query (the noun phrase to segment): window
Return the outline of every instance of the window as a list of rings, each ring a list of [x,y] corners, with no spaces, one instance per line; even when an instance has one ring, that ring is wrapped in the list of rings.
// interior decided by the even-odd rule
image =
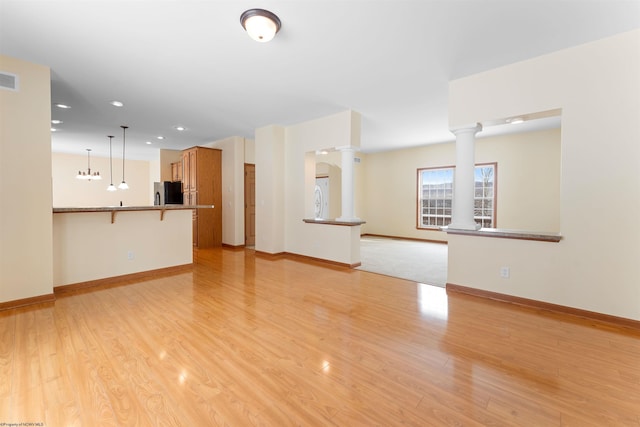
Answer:
[[[448,225],[451,221],[453,193],[453,183],[454,167],[447,167],[449,168],[418,169],[418,187],[419,213],[418,228],[434,228]]]
[[[443,167],[441,168],[428,168],[418,169],[418,227],[427,229],[448,226],[451,222],[454,180],[454,167]],[[474,218],[483,228],[495,228],[495,196],[497,163],[475,165]]]

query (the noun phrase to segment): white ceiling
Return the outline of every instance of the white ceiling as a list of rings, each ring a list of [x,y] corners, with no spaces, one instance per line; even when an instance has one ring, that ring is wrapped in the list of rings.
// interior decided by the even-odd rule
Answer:
[[[351,109],[362,113],[362,150],[371,152],[454,140],[448,129],[447,110],[448,81],[640,27],[640,0],[379,0],[204,1],[184,0],[75,0],[0,0],[0,53],[51,67],[52,102],[72,105],[71,110],[52,109],[52,118],[65,121],[52,136],[52,151],[82,154],[90,147],[95,155],[108,155],[108,135],[116,135],[115,144],[120,147],[122,132],[119,125],[127,125],[127,158],[155,159],[159,148],[181,149],[231,136],[253,137],[255,128],[271,124],[290,125]],[[270,43],[257,43],[249,38],[238,21],[242,11],[257,6],[278,14],[283,28]],[[113,99],[126,104],[120,109],[108,104]],[[174,130],[175,124],[188,127],[184,133]],[[162,142],[154,138],[159,135],[166,136]]]

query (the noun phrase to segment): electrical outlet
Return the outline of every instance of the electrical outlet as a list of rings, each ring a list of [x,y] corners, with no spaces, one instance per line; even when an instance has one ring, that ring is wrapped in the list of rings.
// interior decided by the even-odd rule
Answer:
[[[128,260],[132,260],[134,259],[134,255],[133,251],[128,251],[127,254],[127,258]]]
[[[500,270],[500,277],[505,278],[509,278],[510,276],[510,268],[508,267],[501,267]]]

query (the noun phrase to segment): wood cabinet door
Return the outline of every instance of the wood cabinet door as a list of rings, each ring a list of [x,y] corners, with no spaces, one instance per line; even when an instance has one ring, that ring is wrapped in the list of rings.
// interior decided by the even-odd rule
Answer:
[[[193,217],[192,225],[193,231],[192,230],[193,242],[193,246],[197,247],[199,246],[198,219],[197,210],[194,210]]]
[[[189,185],[190,187],[189,178],[189,153],[185,151],[182,155],[182,188],[184,195],[184,200],[185,198],[184,204],[188,204],[186,201],[187,194],[186,193],[190,190]]]
[[[179,162],[171,163],[172,181],[174,182],[178,182],[182,181],[182,161]]]
[[[193,191],[185,191],[183,195],[183,203],[184,205],[193,206],[197,205],[197,192]]]
[[[189,191],[196,191],[197,181],[197,152],[194,148],[194,150],[189,150],[188,154],[189,158]]]

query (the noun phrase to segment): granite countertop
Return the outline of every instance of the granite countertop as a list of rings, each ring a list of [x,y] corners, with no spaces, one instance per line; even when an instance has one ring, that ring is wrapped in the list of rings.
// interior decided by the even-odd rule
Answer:
[[[160,212],[160,221],[164,220],[164,215],[166,211],[175,210],[188,210],[199,209],[214,208],[214,205],[187,205],[172,204],[168,205],[131,206],[116,206],[94,207],[53,207],[53,214],[68,213],[79,213],[106,212],[111,214],[111,224],[115,223],[116,214],[119,212],[147,211],[156,211]]]
[[[558,233],[528,231],[524,230],[499,229],[483,228],[479,230],[469,230],[453,229],[446,227],[441,228],[449,234],[453,234],[484,237],[502,238],[522,240],[529,240],[549,242],[559,242],[563,237]]]
[[[302,221],[310,224],[324,224],[328,225],[351,226],[355,226],[365,224],[366,222],[362,220],[347,221],[343,221],[334,219],[306,218]]]
[[[191,209],[214,208],[214,205],[196,205],[192,206],[188,205],[171,204],[169,205],[160,205],[138,206],[115,206],[93,207],[53,207],[53,213],[68,213],[91,212],[113,212],[130,211],[169,210],[180,210]]]

